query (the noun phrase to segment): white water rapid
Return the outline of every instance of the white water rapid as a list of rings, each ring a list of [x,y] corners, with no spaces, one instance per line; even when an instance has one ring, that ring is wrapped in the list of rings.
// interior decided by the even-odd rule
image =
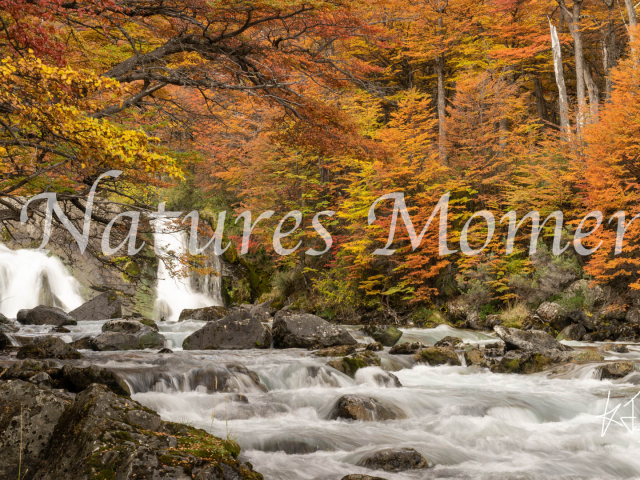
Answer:
[[[155,304],[155,319],[163,319],[173,322],[177,321],[182,310],[187,309],[194,309],[212,306],[219,306],[223,305],[221,293],[221,277],[217,274],[207,274],[200,292],[196,286],[194,277],[181,275],[172,276],[164,261],[159,261],[157,276],[157,285],[156,289],[157,297]],[[168,254],[173,254],[178,258],[187,252],[188,244],[188,237],[185,231],[176,231],[169,221],[162,219],[159,232],[154,235],[155,246]],[[220,262],[217,256],[211,255],[213,268],[220,273]]]
[[[10,318],[15,318],[19,309],[33,308],[39,305],[55,306],[67,311],[73,310],[82,304],[83,300],[79,293],[80,284],[68,271],[61,261],[43,251],[23,249],[14,251],[0,243],[0,313]]]

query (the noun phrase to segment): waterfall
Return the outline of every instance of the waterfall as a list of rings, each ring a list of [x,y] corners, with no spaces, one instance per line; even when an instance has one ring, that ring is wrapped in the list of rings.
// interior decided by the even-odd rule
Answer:
[[[15,251],[10,249],[5,245],[0,244],[0,313],[10,318],[15,318],[19,309],[33,308],[39,305],[55,306],[67,311],[75,309],[84,302],[79,292],[80,284],[68,271],[62,262],[57,258],[49,255],[44,251],[24,249]]]
[[[221,293],[221,280],[219,274],[206,276],[202,288],[198,288],[196,279],[193,275],[183,276],[172,276],[164,261],[160,260],[158,265],[155,310],[156,319],[164,319],[173,322],[177,321],[182,310],[187,309],[194,309],[212,306],[219,306],[223,305]],[[172,254],[178,257],[186,253],[188,246],[188,237],[185,231],[171,232],[170,221],[162,220],[160,227],[153,237],[157,248],[168,254]],[[220,260],[213,254],[213,268],[220,273]]]

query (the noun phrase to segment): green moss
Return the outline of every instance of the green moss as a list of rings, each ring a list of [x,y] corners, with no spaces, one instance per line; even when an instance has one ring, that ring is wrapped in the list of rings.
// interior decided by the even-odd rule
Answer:
[[[117,438],[124,441],[132,441],[132,437],[131,436],[128,432],[124,431],[118,431],[113,435]]]

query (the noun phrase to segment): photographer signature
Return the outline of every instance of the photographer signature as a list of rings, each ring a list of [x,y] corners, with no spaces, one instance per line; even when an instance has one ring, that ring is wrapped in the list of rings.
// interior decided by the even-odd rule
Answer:
[[[609,390],[604,414],[598,416],[603,419],[602,424],[601,437],[604,437],[612,423],[616,424],[625,428],[628,432],[633,434],[635,431],[640,430],[640,427],[636,428],[636,415],[635,404],[636,400],[640,395],[640,391],[632,398],[624,404],[622,402],[610,409],[610,396],[611,392]],[[625,411],[629,411],[629,416],[622,416]],[[616,415],[619,415],[618,419],[616,421]],[[628,406],[630,409],[626,410]]]

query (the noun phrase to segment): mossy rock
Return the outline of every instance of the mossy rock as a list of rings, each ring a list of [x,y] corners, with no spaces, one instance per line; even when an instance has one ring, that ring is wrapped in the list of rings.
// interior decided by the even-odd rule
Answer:
[[[338,359],[328,362],[328,366],[332,367],[341,372],[354,378],[356,373],[359,369],[371,366],[380,366],[381,362],[380,358],[374,353],[370,351],[363,351],[365,352],[360,352]]]
[[[420,363],[426,363],[431,366],[448,365],[460,366],[461,363],[457,353],[451,348],[429,347],[424,349],[423,349],[414,355],[414,360]]]

